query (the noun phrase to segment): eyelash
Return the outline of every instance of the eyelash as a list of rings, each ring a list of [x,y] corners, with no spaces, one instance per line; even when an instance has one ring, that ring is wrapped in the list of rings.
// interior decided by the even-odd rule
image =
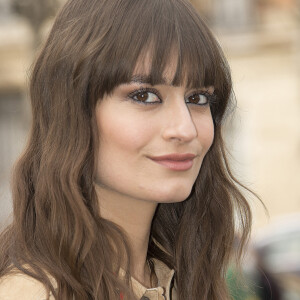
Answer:
[[[148,88],[143,88],[136,90],[128,94],[128,98],[134,102],[143,105],[154,105],[158,103],[161,103],[161,98],[162,98],[160,94],[156,89]],[[204,104],[197,104],[189,102],[186,102],[192,104],[199,106],[205,106],[212,103],[216,100],[216,96],[215,94],[211,94],[206,91],[199,91],[190,95],[189,97],[197,96],[198,95],[202,95],[206,97],[207,98],[207,102]],[[134,99],[134,96],[136,96],[139,94],[144,93],[148,93],[146,92],[155,94],[158,98],[159,98],[160,102],[157,101],[153,102],[145,102],[138,100]]]
[[[129,99],[136,103],[144,105],[151,105],[159,103],[161,103],[161,98],[162,98],[160,94],[157,90],[150,88],[142,88],[137,90],[136,90],[132,92],[128,95]],[[134,99],[133,97],[139,95],[137,94],[146,93],[144,92],[152,93],[156,95],[159,98],[160,102],[145,102]]]

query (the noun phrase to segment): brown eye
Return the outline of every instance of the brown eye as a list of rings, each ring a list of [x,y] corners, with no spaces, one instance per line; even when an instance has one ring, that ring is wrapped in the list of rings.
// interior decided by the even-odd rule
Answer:
[[[148,98],[149,94],[148,96],[148,92],[138,92],[140,93],[136,94],[136,98],[138,101],[145,102]]]
[[[191,95],[193,96],[188,97],[189,102],[193,104],[204,105],[208,103],[208,99],[206,95],[199,93],[195,94]]]
[[[152,92],[145,90],[147,91],[139,90],[141,91],[137,91],[129,95],[130,99],[131,98],[136,102],[140,104],[154,104],[159,103],[161,102],[159,97],[156,93]]]

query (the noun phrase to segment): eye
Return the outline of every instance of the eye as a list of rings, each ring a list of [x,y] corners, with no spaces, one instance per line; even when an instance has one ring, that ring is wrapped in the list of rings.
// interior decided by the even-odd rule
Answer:
[[[147,104],[151,104],[160,103],[161,101],[159,97],[156,92],[157,91],[154,91],[146,89],[142,89],[142,90],[135,91],[132,93],[128,95],[131,99],[139,103]]]
[[[205,105],[209,103],[209,98],[211,95],[206,92],[202,92],[200,93],[196,93],[192,95],[187,98],[189,103],[195,104],[198,105]]]

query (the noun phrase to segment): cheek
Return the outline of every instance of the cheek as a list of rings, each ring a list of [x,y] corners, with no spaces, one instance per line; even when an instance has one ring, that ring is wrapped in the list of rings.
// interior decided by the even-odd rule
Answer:
[[[198,139],[203,148],[204,151],[207,152],[211,146],[213,142],[214,138],[214,125],[211,114],[209,113],[210,114],[201,115],[203,116],[194,119],[195,121],[195,125],[197,129],[198,135]]]
[[[97,117],[98,132],[100,141],[100,151],[105,149],[113,152],[110,154],[118,152],[124,155],[137,151],[143,147],[147,142],[150,138],[151,134],[151,129],[147,124],[144,119],[136,115],[118,111],[117,112],[107,111],[106,112],[102,111]]]

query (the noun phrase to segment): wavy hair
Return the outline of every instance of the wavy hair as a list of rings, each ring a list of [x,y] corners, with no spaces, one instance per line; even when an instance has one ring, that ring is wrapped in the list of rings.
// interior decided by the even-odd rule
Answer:
[[[240,189],[241,185],[233,176],[228,165],[222,134],[224,119],[233,106],[231,77],[229,67],[220,47],[205,23],[188,2],[183,0],[69,0],[58,14],[50,34],[33,67],[30,84],[30,92],[33,119],[29,140],[25,150],[16,164],[12,181],[14,218],[12,223],[0,236],[0,277],[16,268],[38,280],[58,299],[76,299],[119,300],[120,290],[124,291],[125,299],[132,299],[129,270],[130,252],[124,233],[116,224],[102,218],[94,186],[94,180],[99,142],[95,117],[95,107],[97,102],[121,83],[130,82],[135,66],[151,51],[150,79],[153,85],[161,82],[163,73],[169,62],[170,54],[175,48],[177,55],[177,69],[172,84],[176,86],[184,84],[189,87],[214,86],[217,99],[210,105],[214,124],[214,142],[204,159],[191,193],[185,201],[178,203],[162,203],[158,205],[152,224],[148,252],[148,258],[157,258],[175,270],[175,279],[179,300],[210,300],[229,299],[225,277],[227,266],[232,252],[234,236],[237,230],[241,233],[240,254],[249,237],[251,225],[251,212],[248,204]],[[128,256],[127,275],[124,282],[117,275],[123,255]],[[55,278],[56,288],[50,278]]]

